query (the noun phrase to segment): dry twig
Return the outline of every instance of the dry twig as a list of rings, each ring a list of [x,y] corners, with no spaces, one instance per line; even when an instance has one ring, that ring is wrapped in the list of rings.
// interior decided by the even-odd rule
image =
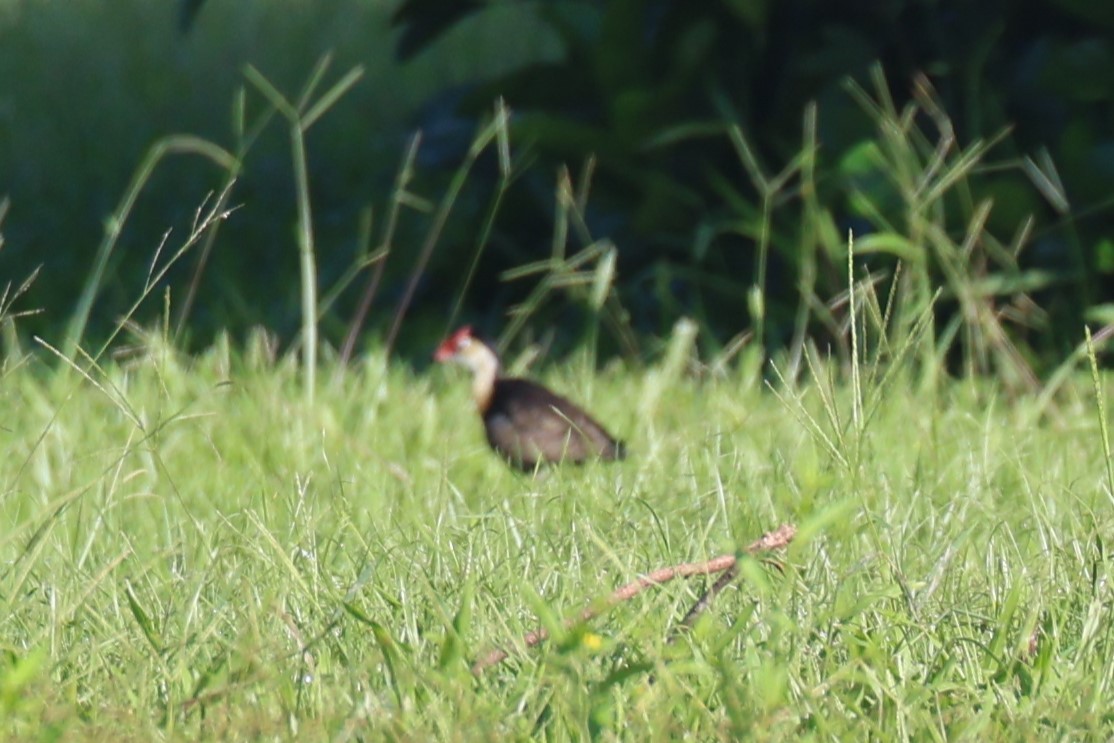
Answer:
[[[570,627],[579,622],[589,621],[619,604],[632,598],[648,588],[667,582],[675,578],[724,573],[688,613],[682,622],[683,627],[691,625],[699,614],[707,608],[711,601],[737,575],[737,558],[735,554],[727,554],[699,563],[685,563],[656,570],[616,590],[604,599],[593,602],[576,617],[566,621],[565,626]],[[791,542],[796,533],[796,527],[791,524],[786,524],[766,534],[745,548],[745,554],[754,554],[783,548]],[[509,656],[509,651],[499,648],[489,651],[472,665],[473,674],[478,675],[491,666],[499,664]],[[549,637],[547,629],[540,628],[526,634],[522,639],[526,647],[534,647]]]

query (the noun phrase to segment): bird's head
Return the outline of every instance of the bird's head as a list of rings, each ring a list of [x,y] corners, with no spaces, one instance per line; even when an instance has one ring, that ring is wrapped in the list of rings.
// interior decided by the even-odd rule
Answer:
[[[471,326],[466,325],[455,332],[438,347],[434,355],[434,360],[439,363],[453,362],[463,365],[476,372],[493,367],[498,368],[498,359],[495,351],[482,340],[475,335]]]

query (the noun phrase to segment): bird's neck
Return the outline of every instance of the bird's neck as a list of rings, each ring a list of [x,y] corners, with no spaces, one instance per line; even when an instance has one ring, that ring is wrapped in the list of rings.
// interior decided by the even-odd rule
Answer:
[[[499,360],[495,353],[489,351],[488,353],[478,354],[470,360],[470,366],[473,374],[472,389],[473,398],[480,412],[485,412],[490,405],[496,381],[500,373],[500,365]]]

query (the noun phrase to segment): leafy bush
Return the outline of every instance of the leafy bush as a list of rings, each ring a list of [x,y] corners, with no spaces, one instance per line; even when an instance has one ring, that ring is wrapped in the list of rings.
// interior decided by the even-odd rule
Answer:
[[[450,111],[476,115],[500,95],[515,113],[510,133],[536,160],[494,228],[493,244],[520,247],[488,255],[482,297],[496,290],[499,271],[543,251],[538,225],[551,222],[550,174],[566,163],[591,176],[591,198],[583,215],[588,234],[611,237],[618,246],[619,292],[639,328],[665,330],[678,314],[695,314],[722,339],[750,325],[771,349],[790,344],[835,322],[823,308],[847,283],[840,266],[849,230],[862,237],[869,252],[888,256],[868,263],[891,277],[900,258],[915,317],[938,283],[947,287],[937,312],[945,338],[955,339],[953,361],[981,371],[1008,366],[1024,377],[1031,362],[1054,363],[1079,341],[1083,319],[1110,318],[1111,283],[1110,200],[1102,185],[1114,164],[1114,140],[1099,125],[1114,100],[1114,75],[1109,75],[1114,13],[1075,1],[983,5],[894,1],[849,7],[812,0],[784,3],[743,0],[693,4],[666,0],[615,0],[605,3],[530,3],[559,40],[564,53],[450,94]],[[394,17],[404,30],[399,51],[411,55],[472,13],[492,13],[503,4],[472,4],[446,16],[429,12],[437,3],[407,0]]]
[[[663,336],[681,316],[698,319],[705,351],[731,353],[745,343],[800,361],[806,337],[823,337],[844,355],[847,235],[858,241],[855,279],[880,287],[894,329],[907,331],[931,303],[936,331],[919,355],[926,363],[1001,373],[1024,387],[1078,346],[1082,322],[1110,322],[1114,251],[1107,184],[1114,169],[1114,142],[1105,125],[1112,96],[1110,12],[1074,1],[983,5],[902,1],[838,7],[817,0],[686,3],[671,1],[435,3],[407,0],[394,7],[398,35],[391,39],[386,6],[341,0],[290,10],[284,2],[204,3],[188,36],[178,33],[178,8],[150,4],[7,0],[0,21],[0,75],[11,81],[0,115],[8,146],[0,152],[0,189],[10,196],[3,267],[16,283],[42,265],[40,277],[12,310],[45,309],[20,321],[21,329],[53,337],[65,326],[107,336],[139,292],[169,299],[179,335],[202,347],[216,330],[264,324],[292,343],[305,331],[306,263],[297,259],[299,210],[310,204],[322,339],[350,353],[359,329],[371,326],[404,352],[425,353],[432,337],[461,315],[520,332],[531,317],[638,358],[640,336]],[[284,97],[301,88],[324,51],[335,59],[323,89],[359,68],[365,76],[330,108],[304,141],[306,178],[294,178],[289,140],[277,119],[266,121],[275,101],[243,77],[249,63]],[[151,262],[168,226],[188,235],[204,193],[221,193],[233,174],[232,217],[150,288]],[[215,169],[212,158],[174,156],[149,176],[122,224],[115,221],[138,162],[183,132],[233,158]],[[165,313],[158,301],[133,315],[140,323]]]

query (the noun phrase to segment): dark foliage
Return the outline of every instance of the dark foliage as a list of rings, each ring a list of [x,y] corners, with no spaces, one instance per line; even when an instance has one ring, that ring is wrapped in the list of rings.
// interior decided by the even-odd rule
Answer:
[[[1079,338],[1086,311],[1114,298],[1114,244],[1106,237],[1114,226],[1109,186],[1114,169],[1114,5],[1076,0],[1035,0],[977,3],[937,0],[831,3],[824,0],[613,0],[606,2],[535,2],[530,5],[561,40],[563,55],[460,90],[447,91],[440,115],[479,117],[500,96],[514,112],[512,141],[528,149],[535,160],[508,197],[470,298],[476,311],[490,310],[493,296],[507,303],[521,298],[498,281],[499,271],[545,254],[552,226],[552,175],[562,164],[577,169],[594,157],[596,168],[586,217],[590,231],[618,243],[622,299],[640,329],[662,332],[680,313],[695,314],[722,339],[756,320],[746,291],[757,284],[764,292],[765,343],[777,346],[790,335],[806,263],[815,258],[814,294],[826,300],[846,286],[841,254],[848,228],[862,236],[889,226],[899,232],[909,217],[889,175],[855,155],[863,144],[878,139],[877,120],[845,87],[850,78],[870,90],[869,71],[879,63],[898,109],[911,98],[918,73],[930,80],[960,146],[1010,130],[946,208],[957,213],[948,223],[963,228],[980,202],[993,203],[985,228],[1005,245],[1030,215],[1036,220],[1016,257],[988,263],[978,271],[1015,278],[1026,269],[1042,269],[1043,281],[1026,288],[1048,313],[1047,320],[1014,333],[1043,362],[1056,362]],[[774,173],[802,152],[802,116],[811,102],[817,102],[816,195],[785,189],[771,216],[768,265],[757,248],[761,198],[727,130],[737,124],[764,172]],[[492,4],[454,4],[450,13],[439,0],[404,0],[394,18],[401,28],[399,55],[412,56],[470,13],[489,12]],[[834,216],[836,241],[801,233],[801,203],[811,196]],[[1066,203],[1021,164],[1044,153],[1055,167]],[[446,283],[459,276],[460,266],[445,258],[431,280]],[[458,157],[433,139],[429,151],[444,154],[447,167]],[[946,267],[933,264],[927,269],[944,284]],[[958,311],[944,298],[941,313]],[[459,223],[463,235],[477,226]]]

